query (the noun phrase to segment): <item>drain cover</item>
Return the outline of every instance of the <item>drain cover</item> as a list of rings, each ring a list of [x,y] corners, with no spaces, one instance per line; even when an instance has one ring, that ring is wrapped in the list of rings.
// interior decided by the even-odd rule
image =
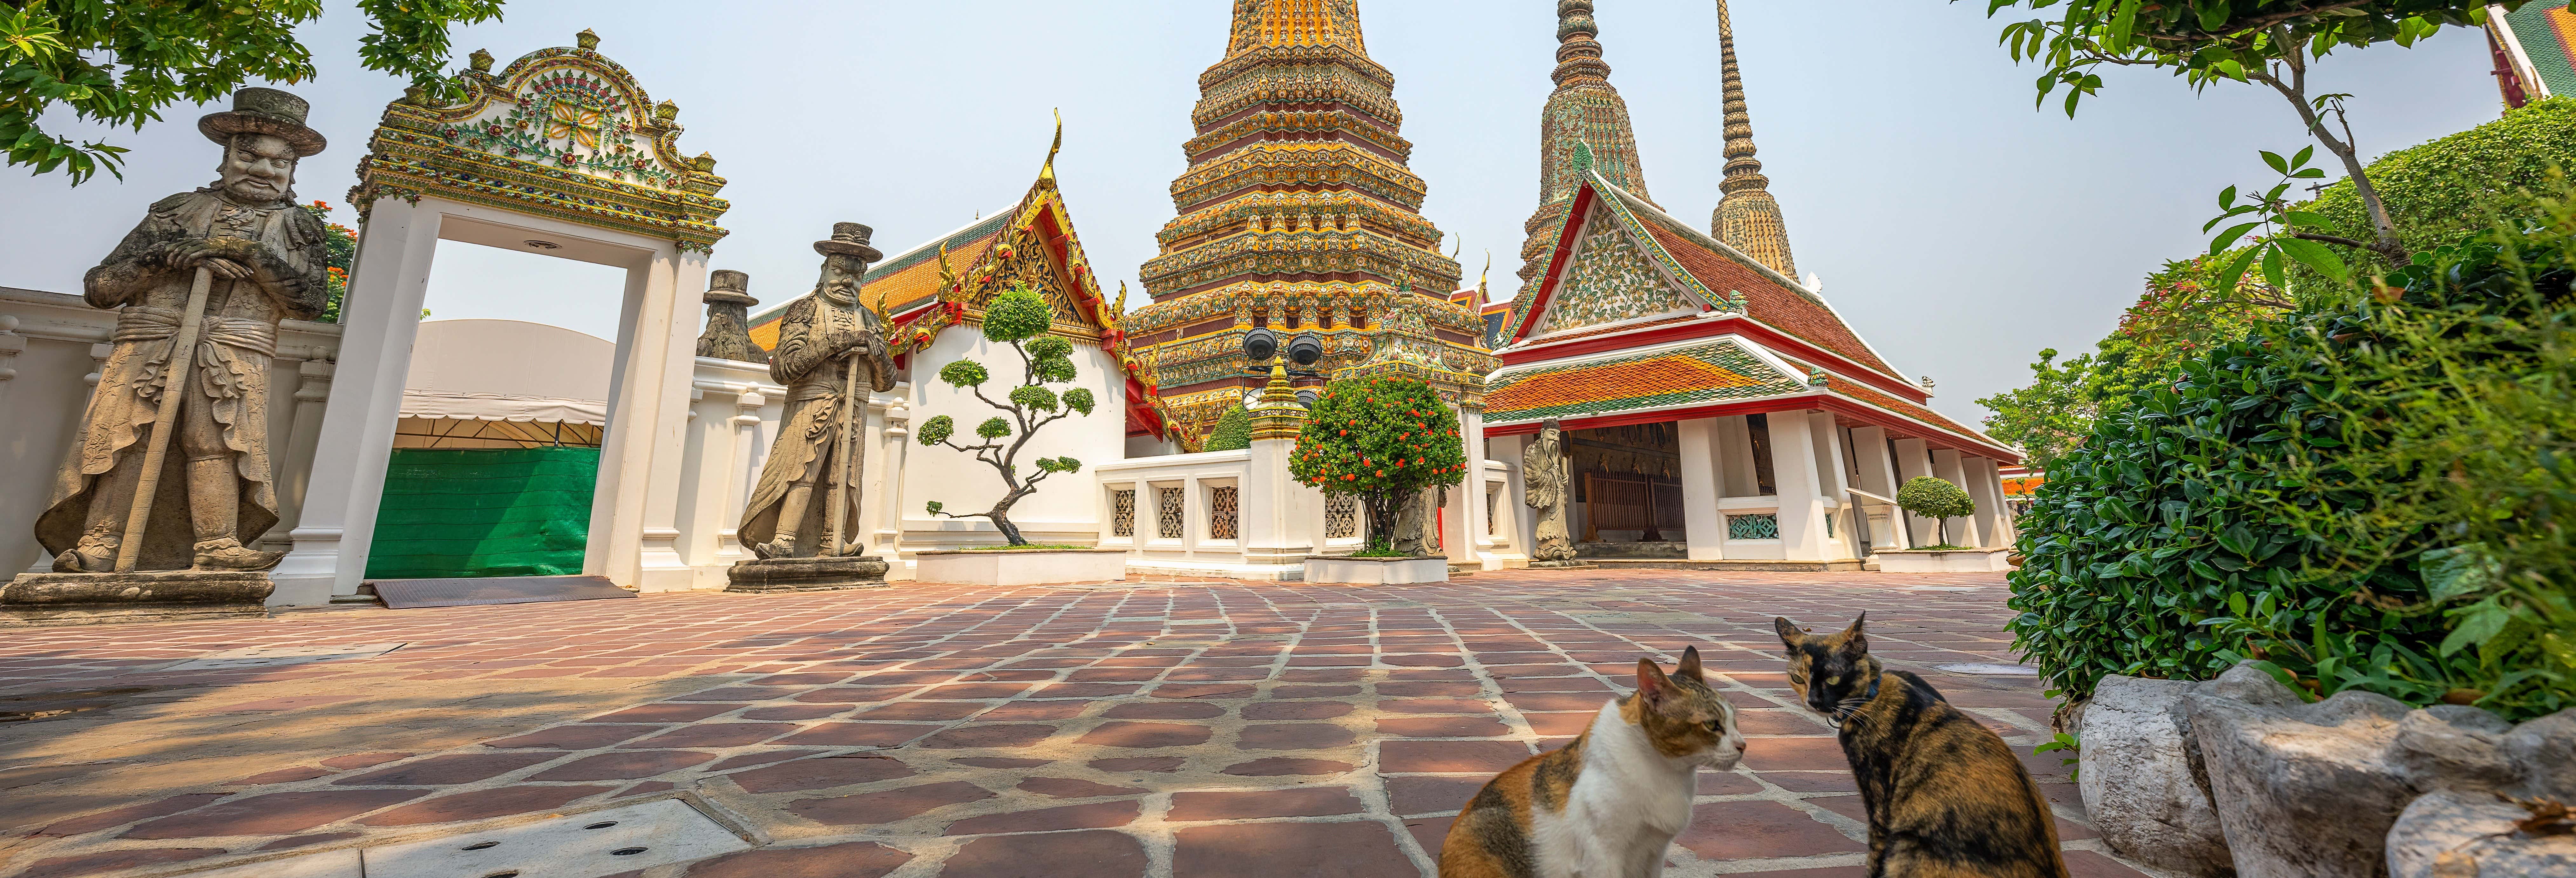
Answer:
[[[196,659],[168,667],[162,670],[199,670],[253,668],[292,665],[323,661],[375,657],[407,645],[403,642],[384,643],[255,647],[209,653]]]
[[[597,878],[669,864],[683,863],[747,849],[751,846],[680,800],[669,799],[585,813],[496,830],[364,850],[364,875],[371,878]]]
[[[2038,669],[2025,665],[1993,663],[1954,663],[1932,665],[1934,669],[1951,673],[1970,675],[2013,676],[2038,676]]]

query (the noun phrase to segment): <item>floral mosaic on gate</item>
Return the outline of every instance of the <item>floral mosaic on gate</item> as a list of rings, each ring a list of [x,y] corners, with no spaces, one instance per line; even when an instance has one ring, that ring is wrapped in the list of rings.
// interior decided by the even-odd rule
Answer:
[[[617,89],[585,70],[566,69],[549,72],[522,89],[515,102],[500,102],[476,120],[434,126],[433,131],[451,144],[466,149],[540,161],[617,180],[631,180],[662,188],[675,188],[682,182],[679,173],[654,163],[648,148],[636,145],[635,115]]]

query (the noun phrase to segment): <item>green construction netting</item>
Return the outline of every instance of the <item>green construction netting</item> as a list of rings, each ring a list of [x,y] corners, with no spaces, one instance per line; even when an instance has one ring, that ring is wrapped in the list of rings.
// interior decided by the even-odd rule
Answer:
[[[384,579],[567,575],[581,573],[599,460],[599,448],[542,447],[519,449],[393,449],[365,576]]]

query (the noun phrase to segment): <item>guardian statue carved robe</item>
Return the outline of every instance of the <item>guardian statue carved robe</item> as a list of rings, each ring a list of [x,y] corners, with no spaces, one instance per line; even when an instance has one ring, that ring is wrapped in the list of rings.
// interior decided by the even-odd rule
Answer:
[[[1567,523],[1567,506],[1570,499],[1570,474],[1562,443],[1561,431],[1557,421],[1550,419],[1543,422],[1537,441],[1528,448],[1523,459],[1526,505],[1535,510],[1535,544],[1531,551],[1534,566],[1563,566],[1573,563],[1576,554]]]
[[[778,433],[737,531],[739,541],[761,559],[863,556],[870,541],[859,533],[866,401],[870,392],[890,391],[895,379],[881,318],[857,301],[867,264],[882,257],[867,242],[871,230],[856,223],[838,223],[833,238],[814,245],[826,257],[815,291],[791,304],[781,319],[778,343],[769,360],[773,379],[788,388]]]

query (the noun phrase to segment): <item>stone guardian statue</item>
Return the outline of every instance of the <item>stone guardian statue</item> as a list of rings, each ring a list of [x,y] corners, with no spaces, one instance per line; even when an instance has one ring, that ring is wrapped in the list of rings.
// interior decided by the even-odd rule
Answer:
[[[832,237],[813,245],[824,258],[815,291],[790,304],[780,320],[778,343],[768,359],[773,379],[788,388],[777,437],[748,502],[737,532],[739,541],[758,557],[729,570],[730,591],[802,591],[882,584],[887,563],[866,553],[870,541],[860,530],[866,406],[870,393],[891,390],[895,375],[881,317],[858,302],[866,266],[882,258],[866,225],[836,222]]]
[[[31,604],[67,609],[104,595],[134,611],[105,610],[84,618],[205,615],[220,603],[231,613],[255,612],[269,589],[264,572],[281,557],[246,547],[278,521],[278,503],[268,453],[269,374],[281,320],[316,318],[326,305],[328,256],[323,222],[295,203],[292,187],[298,161],[323,151],[327,140],[305,124],[309,105],[293,94],[264,87],[237,91],[232,109],[200,118],[198,129],[223,149],[215,184],[160,200],[104,261],[85,276],[84,297],[93,308],[120,309],[108,358],[35,531],[40,544],[53,554],[53,574],[28,574],[12,584],[0,600],[20,620],[50,614],[23,609]],[[195,606],[189,613],[148,611],[175,601]],[[126,577],[123,585],[65,575]]]
[[[1535,545],[1531,548],[1532,567],[1569,567],[1588,566],[1575,561],[1576,553],[1567,523],[1570,494],[1570,476],[1559,423],[1554,419],[1543,420],[1537,441],[1523,454],[1525,505],[1535,510]]]

